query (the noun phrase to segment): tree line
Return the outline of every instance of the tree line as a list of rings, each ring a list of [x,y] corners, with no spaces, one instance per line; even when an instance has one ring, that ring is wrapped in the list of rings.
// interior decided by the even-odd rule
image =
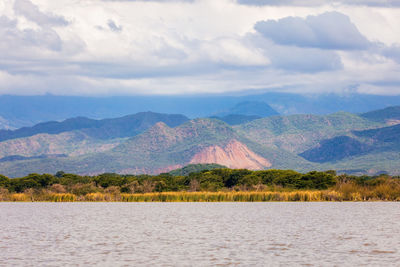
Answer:
[[[114,173],[106,173],[93,176],[89,176],[60,172],[53,174],[39,174],[33,173],[21,178],[9,178],[0,174],[0,188],[11,193],[21,193],[30,190],[49,190],[56,193],[71,193],[77,195],[83,195],[98,192],[139,193],[164,192],[189,191],[193,192],[200,191],[214,192],[219,191],[248,191],[283,190],[323,190],[350,183],[362,187],[375,187],[393,180],[395,185],[400,188],[400,178],[386,175],[374,176],[367,176],[337,175],[335,171],[313,171],[306,173],[302,173],[291,170],[267,170],[253,171],[245,169],[235,169],[221,168],[211,170],[205,170],[184,175],[174,175],[170,173],[164,173],[157,175],[122,175]]]

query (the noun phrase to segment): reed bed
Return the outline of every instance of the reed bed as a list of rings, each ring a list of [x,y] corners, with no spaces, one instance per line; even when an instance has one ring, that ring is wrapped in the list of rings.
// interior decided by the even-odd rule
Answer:
[[[11,202],[12,201],[17,202],[17,201],[19,202],[23,202],[32,201],[28,194],[22,193],[13,193],[15,194],[11,194],[9,198]]]
[[[274,191],[263,191],[261,192],[249,191],[208,192],[164,192],[158,193],[114,194],[97,192],[79,196],[69,193],[54,193],[35,195],[24,193],[15,193],[6,195],[4,194],[0,195],[0,201],[12,201],[19,202],[36,201],[59,202],[74,202],[78,201],[91,202],[247,202],[296,201],[306,202],[311,201],[400,201],[400,197],[398,194],[394,195],[385,195],[378,191],[374,195],[370,192],[340,192],[333,190],[328,190],[302,191],[297,191],[282,192]]]
[[[169,192],[157,193],[135,194],[121,194],[121,201],[124,202],[257,202],[280,201],[331,201],[340,200],[340,198],[336,192],[312,191],[299,191],[295,192]]]
[[[72,202],[76,201],[77,197],[73,194],[67,193],[59,193],[57,194],[50,194],[49,196],[49,200],[47,201],[54,202]]]

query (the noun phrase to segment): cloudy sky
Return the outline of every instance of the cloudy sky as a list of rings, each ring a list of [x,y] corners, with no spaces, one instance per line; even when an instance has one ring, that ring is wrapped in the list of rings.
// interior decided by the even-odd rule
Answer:
[[[392,95],[400,95],[400,0],[344,0],[338,1],[308,0],[154,0],[0,0],[0,94],[31,95],[41,94],[72,95],[182,94],[235,92],[246,90],[315,93],[336,92],[342,94],[352,92]]]

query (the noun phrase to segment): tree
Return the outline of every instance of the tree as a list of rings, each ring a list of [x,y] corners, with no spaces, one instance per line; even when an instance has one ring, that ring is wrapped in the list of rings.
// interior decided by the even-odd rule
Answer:
[[[9,184],[10,179],[9,178],[5,176],[0,174],[0,187],[7,187]]]
[[[259,184],[261,182],[261,178],[254,173],[243,176],[239,179],[238,184],[240,185],[251,186]]]
[[[313,171],[306,174],[302,175],[301,179],[299,183],[299,188],[306,188],[321,189],[325,189],[329,187],[334,185],[336,182],[335,176],[332,175],[325,172],[321,172]]]
[[[200,180],[200,188],[204,191],[216,191],[222,188],[224,185],[222,178],[219,176],[209,172],[205,173],[202,173]]]
[[[55,177],[60,178],[64,176],[65,172],[63,171],[58,171],[55,175]]]
[[[119,175],[114,173],[105,173],[98,176],[94,179],[96,184],[101,186],[104,188],[106,188],[110,186],[120,186],[123,184],[124,184],[123,178]]]
[[[245,169],[238,169],[236,170],[231,170],[231,173],[226,181],[224,181],[226,187],[232,187],[238,184],[239,180],[245,176],[252,173],[252,171]]]

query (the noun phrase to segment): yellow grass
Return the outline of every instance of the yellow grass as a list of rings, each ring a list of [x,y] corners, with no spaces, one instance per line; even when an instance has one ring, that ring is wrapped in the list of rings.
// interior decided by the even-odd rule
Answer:
[[[340,197],[337,192],[331,191],[296,191],[292,192],[169,192],[157,193],[135,194],[121,194],[121,201],[124,202],[254,202],[277,201],[331,201],[340,200]]]
[[[10,201],[15,201],[22,202],[31,201],[30,196],[24,193],[15,193],[10,195]]]
[[[253,191],[241,191],[237,192],[233,191],[223,192],[170,192],[133,194],[105,193],[97,192],[79,196],[69,193],[51,193],[34,196],[24,193],[18,193],[10,194],[6,196],[0,197],[0,201],[38,201],[61,202],[87,201],[94,202],[186,202],[256,202],[279,201],[370,201],[383,200],[400,201],[400,196],[393,194],[383,194],[379,189],[377,192],[363,191],[359,192],[345,189],[343,192],[332,190],[304,190],[284,192],[270,191],[255,192]]]
[[[54,202],[74,202],[76,200],[76,196],[74,194],[66,193],[57,193],[55,194],[50,194],[49,197],[50,195],[49,201]]]

